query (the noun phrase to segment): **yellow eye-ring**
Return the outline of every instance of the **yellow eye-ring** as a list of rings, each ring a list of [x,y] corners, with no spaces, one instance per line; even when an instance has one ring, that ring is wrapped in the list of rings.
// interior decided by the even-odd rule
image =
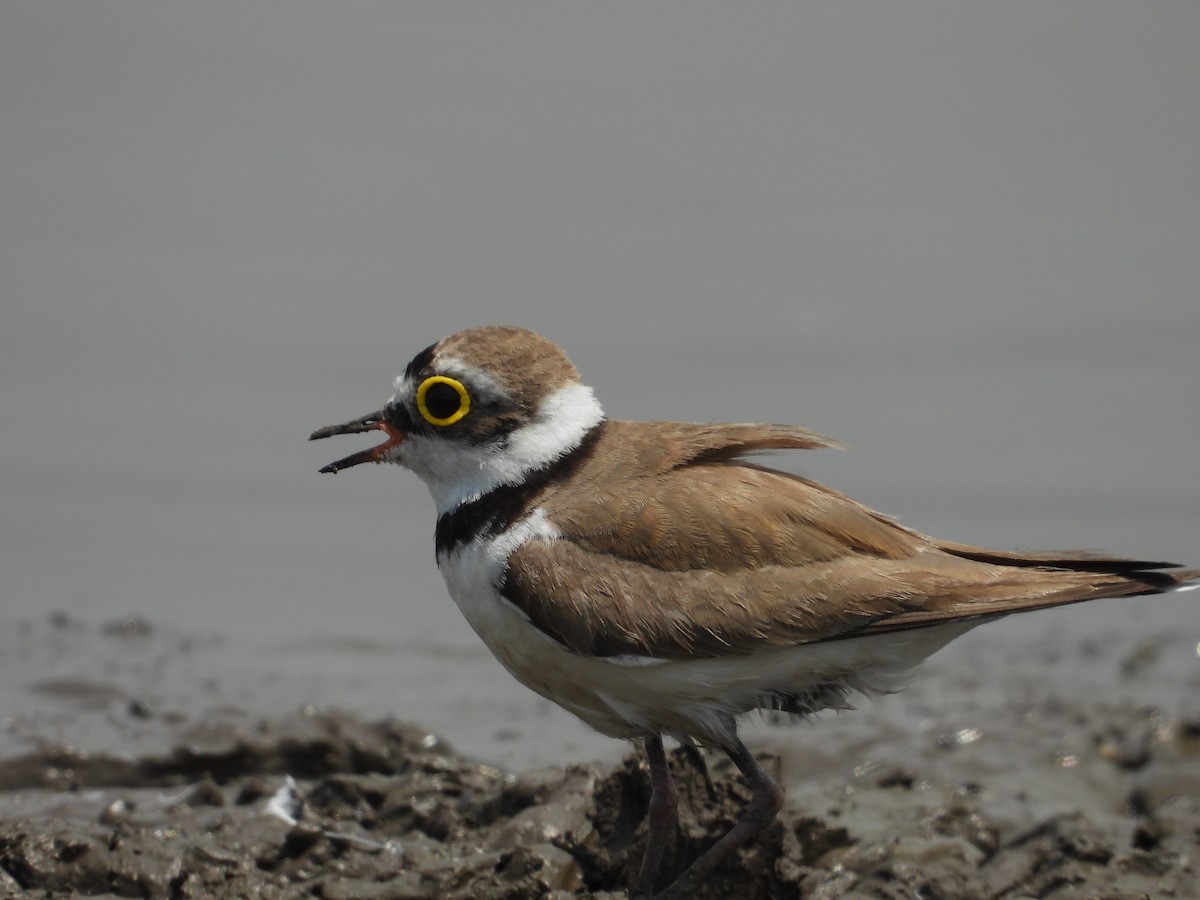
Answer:
[[[439,375],[427,378],[419,386],[416,393],[416,403],[421,416],[429,423],[438,426],[448,426],[460,420],[470,411],[470,397],[465,385],[454,379]]]

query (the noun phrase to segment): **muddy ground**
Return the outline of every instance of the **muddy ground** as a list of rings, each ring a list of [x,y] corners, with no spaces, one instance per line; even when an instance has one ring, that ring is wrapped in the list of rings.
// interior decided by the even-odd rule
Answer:
[[[98,695],[111,731],[142,735],[153,725],[161,749],[114,752],[49,741],[0,761],[0,897],[106,896],[169,898],[232,897],[427,898],[620,897],[640,857],[649,787],[644,765],[632,754],[615,766],[581,765],[508,773],[457,754],[442,739],[417,726],[307,707],[294,714],[264,717],[229,708],[194,716],[148,706],[135,699]],[[761,755],[789,787],[789,803],[773,828],[710,878],[699,898],[1073,898],[1198,897],[1200,876],[1200,702],[1181,713],[1123,701],[1070,704],[1052,697],[1023,701],[995,714],[987,727],[1012,737],[982,765],[968,754],[986,743],[971,729],[934,727],[919,753],[825,746],[834,755],[853,752],[865,762],[846,773],[808,779],[779,747],[821,744],[825,719],[761,742]],[[682,823],[664,862],[664,876],[678,870],[732,825],[748,796],[731,766],[712,755],[705,765],[679,750],[671,757],[681,792]],[[1125,678],[1147,677],[1134,653],[1124,659]],[[1052,736],[1057,756],[1047,759],[1030,735]]]

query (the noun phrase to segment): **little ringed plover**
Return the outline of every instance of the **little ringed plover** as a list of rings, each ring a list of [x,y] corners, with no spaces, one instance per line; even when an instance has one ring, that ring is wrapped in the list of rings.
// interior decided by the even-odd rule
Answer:
[[[516,679],[607,735],[643,743],[652,781],[647,843],[632,892],[635,897],[688,898],[718,863],[768,824],[781,808],[784,794],[737,737],[737,718],[758,708],[802,715],[844,704],[849,693],[871,695],[899,690],[909,669],[949,641],[989,618],[1092,599],[1158,593],[1199,577],[1200,570],[1168,572],[1170,563],[1096,556],[1081,552],[1023,553],[992,550],[926,537],[814,481],[754,464],[747,457],[760,451],[836,447],[835,441],[790,425],[641,422],[609,420],[565,353],[541,336],[515,327],[483,327],[455,333],[418,353],[395,383],[392,398],[380,411],[314,432],[311,439],[379,430],[387,440],[322,468],[331,473],[366,462],[398,464],[415,472],[428,486],[437,508],[436,557],[450,594],[483,642]],[[739,823],[655,895],[664,843],[675,822],[677,797],[662,744],[663,735],[727,752],[747,780],[753,798]]]

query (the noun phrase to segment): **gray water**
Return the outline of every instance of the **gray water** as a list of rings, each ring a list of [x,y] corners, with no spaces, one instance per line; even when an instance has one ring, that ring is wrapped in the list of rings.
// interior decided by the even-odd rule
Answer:
[[[319,466],[369,442],[305,443],[311,429],[377,409],[409,357],[435,339],[465,326],[506,321],[539,330],[566,348],[613,417],[796,422],[846,441],[852,451],[793,454],[775,462],[835,486],[925,532],[1003,548],[1083,546],[1200,564],[1200,5],[1081,2],[984,4],[163,3],[91,1],[0,4],[0,626],[10,635],[59,611],[94,625],[135,617],[198,642],[189,670],[224,686],[223,699],[259,709],[313,702],[418,720],[469,750],[513,765],[598,755],[607,744],[511,681],[489,657],[446,596],[432,558],[432,505],[417,479],[391,467],[320,476]],[[1195,594],[1033,615],[977,631],[945,653],[952,662],[996,641],[1022,642],[1064,627],[1072,636],[1175,634],[1180,668],[1197,676]],[[11,651],[3,669],[9,710],[45,704]],[[54,671],[100,678],[86,648]]]

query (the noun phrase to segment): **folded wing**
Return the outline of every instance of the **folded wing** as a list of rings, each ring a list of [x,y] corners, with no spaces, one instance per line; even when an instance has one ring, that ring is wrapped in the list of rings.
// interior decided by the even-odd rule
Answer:
[[[549,492],[537,501],[562,536],[554,540],[533,540],[518,547],[509,558],[503,593],[549,636],[582,654],[599,656],[710,657],[998,615],[1101,597],[1154,593],[1199,576],[1200,572],[1161,573],[1170,564],[1091,556],[1075,552],[1025,555],[936,541],[904,527],[837,492],[808,480],[746,463],[743,455],[764,449],[833,446],[833,442],[807,431],[785,427],[607,422],[601,451],[577,473],[569,490]]]

